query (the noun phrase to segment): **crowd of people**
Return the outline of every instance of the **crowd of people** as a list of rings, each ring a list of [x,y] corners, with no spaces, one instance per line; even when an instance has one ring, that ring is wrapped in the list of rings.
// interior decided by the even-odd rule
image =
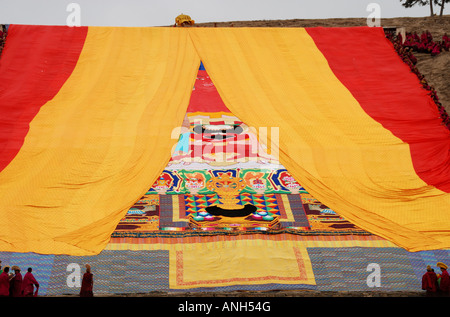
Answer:
[[[434,56],[438,55],[443,51],[450,51],[450,39],[446,32],[443,36],[441,41],[434,41],[431,33],[427,30],[419,36],[417,32],[411,33],[406,33],[404,42],[401,34],[399,39],[403,42],[403,46],[407,48],[411,48],[415,52],[424,53],[428,53]]]
[[[435,273],[433,268],[429,264],[427,267],[427,271],[422,277],[422,289],[426,291],[426,296],[450,296],[450,279],[449,274],[447,271],[447,265],[439,261],[436,265],[441,271],[441,273]]]
[[[32,272],[32,268],[28,268],[26,273],[22,278],[21,269],[17,266],[11,266],[13,267],[6,266],[2,269],[0,265],[0,297],[35,297],[38,295],[39,285]]]
[[[409,66],[411,70],[419,79],[423,88],[427,90],[437,107],[443,124],[450,130],[450,117],[443,106],[438,97],[435,88],[427,82],[424,75],[419,70],[416,65],[417,63],[417,59],[412,52],[419,52],[419,46],[415,40],[407,40],[410,39],[414,39],[419,38],[421,51],[422,47],[426,47],[426,53],[429,49],[431,54],[434,49],[432,38],[430,33],[427,31],[423,33],[421,37],[418,37],[416,33],[407,33],[405,42],[402,37],[400,33],[396,35],[391,33],[387,33],[387,37],[393,44],[395,49],[404,62]],[[442,42],[438,42],[441,48],[444,47],[444,50],[449,50],[450,46],[450,38],[445,34]]]

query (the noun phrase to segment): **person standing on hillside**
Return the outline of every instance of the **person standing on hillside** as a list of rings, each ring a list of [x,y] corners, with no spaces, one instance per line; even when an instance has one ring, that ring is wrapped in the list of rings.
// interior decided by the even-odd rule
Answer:
[[[83,276],[81,288],[80,293],[80,297],[93,297],[93,275],[91,272],[91,268],[89,264],[86,264],[86,271]]]
[[[21,271],[19,267],[18,266],[14,266],[13,265],[12,270],[14,270],[14,275],[10,281],[10,296],[13,297],[22,297],[22,292],[23,280],[22,276],[20,272]]]
[[[0,275],[0,297],[4,297],[9,296],[10,283],[9,272],[9,267],[5,267]]]
[[[32,268],[28,268],[26,273],[23,279],[23,296],[26,297],[36,297],[38,293],[39,285],[39,284],[32,273]],[[36,287],[36,291],[34,291],[34,287]]]
[[[440,282],[439,285],[439,290],[442,296],[450,296],[450,277],[448,272],[447,271],[447,265],[441,262],[438,262],[436,265],[440,268],[441,272]]]
[[[422,289],[427,291],[426,292],[426,296],[434,296],[437,294],[438,288],[437,276],[435,272],[433,270],[429,264],[427,267],[427,271],[422,277]]]

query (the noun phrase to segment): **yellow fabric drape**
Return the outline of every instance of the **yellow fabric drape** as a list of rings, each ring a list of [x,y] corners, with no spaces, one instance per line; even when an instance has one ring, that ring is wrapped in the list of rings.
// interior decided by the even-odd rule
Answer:
[[[75,69],[55,97],[42,106],[30,124],[30,129],[18,154],[0,174],[0,250],[6,251],[80,255],[98,254],[106,245],[117,224],[132,204],[145,193],[167,164],[177,137],[171,131],[182,124],[201,58],[226,105],[234,115],[251,127],[279,128],[279,139],[268,141],[279,141],[280,162],[311,194],[359,227],[386,238],[409,251],[445,248],[450,246],[450,195],[422,182],[414,171],[409,146],[366,114],[353,96],[334,75],[325,58],[304,29],[248,28],[117,28],[89,27],[87,38]]]
[[[234,115],[251,127],[275,127],[279,128],[279,143],[280,161],[295,178],[314,196],[344,217],[364,229],[388,239],[410,251],[437,249],[450,246],[450,195],[424,183],[417,175],[412,164],[409,146],[366,114],[352,95],[334,75],[326,60],[305,29],[249,28],[199,28],[189,30],[199,55],[225,104]],[[268,144],[272,142],[269,134]]]
[[[200,62],[187,33],[183,30],[169,28],[122,28],[90,27],[84,46],[74,71],[55,97],[44,105],[30,124],[30,130],[19,153],[0,175],[0,250],[6,251],[80,255],[97,254],[104,248],[117,224],[132,204],[142,196],[160,174],[170,159],[171,149],[177,140],[171,136],[172,130],[182,123]]]

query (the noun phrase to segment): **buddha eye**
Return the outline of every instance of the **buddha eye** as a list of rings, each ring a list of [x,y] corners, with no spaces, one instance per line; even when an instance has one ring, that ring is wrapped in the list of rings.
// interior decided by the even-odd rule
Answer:
[[[193,132],[197,134],[202,134],[204,131],[204,129],[202,125],[195,125],[193,129]]]
[[[234,133],[237,134],[241,134],[243,132],[243,128],[240,126],[236,126],[234,129]]]

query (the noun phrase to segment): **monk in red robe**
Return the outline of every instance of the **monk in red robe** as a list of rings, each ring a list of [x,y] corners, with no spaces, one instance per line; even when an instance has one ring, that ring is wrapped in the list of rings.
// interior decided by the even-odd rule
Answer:
[[[87,263],[86,267],[86,271],[83,276],[81,288],[80,293],[80,297],[93,297],[93,275],[91,272],[90,264],[89,266]]]
[[[438,290],[437,276],[436,274],[428,264],[427,268],[427,272],[423,275],[422,280],[422,289],[427,291],[426,292],[427,297],[428,296],[435,296]]]
[[[28,297],[36,297],[38,293],[39,285],[39,284],[32,273],[32,268],[28,268],[27,272],[24,277],[23,280],[22,287],[23,285],[23,296]],[[34,291],[34,287],[36,287],[36,291]]]
[[[10,296],[9,295],[10,284],[9,271],[9,267],[5,267],[0,275],[0,297]]]
[[[441,272],[441,276],[439,285],[439,289],[442,295],[447,296],[449,296],[450,294],[450,277],[448,272],[447,271],[447,265],[441,262],[438,262],[436,265],[440,268]]]
[[[441,48],[439,44],[435,44],[432,48],[431,52],[431,56],[435,56],[439,54],[440,54],[441,50]]]
[[[13,297],[22,297],[22,287],[23,279],[22,277],[20,268],[17,266],[13,266],[12,269],[15,273],[11,280],[10,281],[10,296]]]

